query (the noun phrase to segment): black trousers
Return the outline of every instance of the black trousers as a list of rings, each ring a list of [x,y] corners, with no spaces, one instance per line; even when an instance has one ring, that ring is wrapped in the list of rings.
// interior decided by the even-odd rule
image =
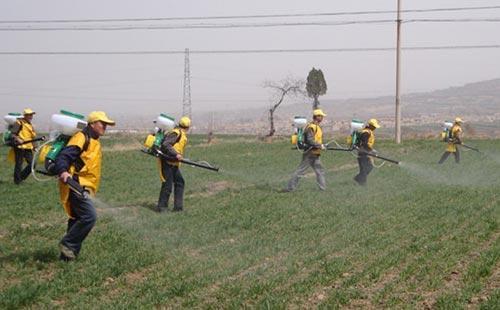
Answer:
[[[366,185],[367,181],[367,177],[372,170],[373,168],[373,164],[371,160],[368,156],[358,156],[359,173],[354,177],[354,179],[358,184],[362,185]]]
[[[447,152],[444,152],[441,158],[438,163],[440,164],[444,163],[444,162],[449,156],[452,152],[451,152],[445,151]],[[455,162],[458,164],[460,161],[460,153],[458,149],[453,153],[455,158]]]
[[[185,183],[179,167],[168,164],[165,160],[161,160],[161,170],[163,177],[166,181],[162,182],[157,208],[161,210],[168,208],[168,203],[170,196],[172,192],[172,187],[174,190],[174,202],[173,211],[180,211],[183,209],[183,205],[184,185]]]
[[[30,149],[23,149],[14,147],[15,158],[14,179],[14,184],[19,184],[29,176],[31,172],[31,167],[33,159],[33,151]],[[27,161],[27,166],[23,168],[24,161]]]
[[[69,199],[71,207],[71,211],[75,218],[68,220],[67,232],[61,241],[61,243],[72,250],[77,255],[79,254],[83,242],[94,226],[97,219],[97,214],[91,199],[86,199],[76,194],[71,190],[69,195]]]

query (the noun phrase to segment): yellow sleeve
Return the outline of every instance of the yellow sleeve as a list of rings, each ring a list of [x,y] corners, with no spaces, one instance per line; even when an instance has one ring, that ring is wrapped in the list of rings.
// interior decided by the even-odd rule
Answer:
[[[77,133],[71,137],[67,145],[68,146],[77,146],[82,150],[85,143],[85,135],[81,132],[79,132]]]

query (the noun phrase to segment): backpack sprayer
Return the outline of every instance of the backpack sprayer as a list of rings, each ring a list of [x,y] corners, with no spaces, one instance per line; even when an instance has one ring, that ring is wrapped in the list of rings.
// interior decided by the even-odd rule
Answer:
[[[156,127],[153,134],[149,134],[146,138],[144,142],[144,148],[140,150],[144,153],[157,157],[161,157],[166,159],[170,161],[178,161],[186,164],[192,166],[206,169],[219,172],[219,168],[213,166],[206,162],[198,162],[194,161],[184,158],[180,160],[168,156],[161,151],[161,143],[162,143],[166,133],[172,130],[175,126],[175,119],[165,114],[160,114],[155,121]]]
[[[6,127],[5,132],[4,132],[2,137],[2,141],[5,146],[9,146],[12,147],[21,145],[40,141],[44,141],[46,138],[45,136],[41,136],[41,137],[30,140],[24,141],[21,143],[17,143],[14,138],[12,131],[12,127],[16,124],[17,120],[23,117],[21,113],[8,113],[8,114],[4,116],[4,120],[6,123]]]
[[[62,149],[66,146],[72,135],[85,128],[87,125],[83,115],[78,114],[63,110],[61,109],[60,114],[53,114],[51,117],[51,130],[49,136],[50,137],[48,141],[41,145],[40,149],[35,154],[35,159],[32,164],[32,173],[36,180],[41,181],[43,180],[37,177],[36,172],[48,176],[56,176],[55,167],[55,161]],[[34,169],[37,162],[44,165],[42,169]]]
[[[445,121],[443,124],[443,129],[440,136],[441,136],[441,141],[444,142],[449,142],[453,139],[452,134],[451,128],[453,127],[453,122],[449,121]]]
[[[36,152],[32,164],[32,174],[37,181],[45,181],[50,180],[53,178],[42,179],[37,176],[36,173],[52,177],[57,175],[55,168],[55,161],[59,154],[69,141],[72,136],[79,131],[85,128],[87,124],[83,115],[78,114],[63,110],[60,110],[60,114],[53,114],[51,117],[51,129],[48,141],[41,145],[40,149]],[[89,193],[76,181],[70,177],[66,179],[66,183],[72,191],[84,198],[89,198]],[[43,169],[35,169],[36,162],[43,164]]]
[[[358,150],[358,155],[364,155],[379,159],[388,162],[398,165],[401,163],[399,161],[379,155],[373,151],[371,152],[360,149],[359,147],[361,143],[361,130],[367,125],[361,120],[353,119],[351,122],[351,127],[350,129],[351,133],[347,140],[349,145],[350,145],[349,150]]]
[[[297,149],[301,150],[305,150],[307,149],[307,145],[305,143],[304,134],[304,130],[307,124],[307,118],[302,116],[295,116],[294,119],[293,124],[294,132],[292,136],[291,137],[291,141],[292,145],[296,146]]]

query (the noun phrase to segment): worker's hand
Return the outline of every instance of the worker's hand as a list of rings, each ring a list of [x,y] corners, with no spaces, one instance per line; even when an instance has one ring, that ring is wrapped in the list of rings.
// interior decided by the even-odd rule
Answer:
[[[177,160],[179,161],[183,159],[183,158],[181,154],[177,154],[176,157]]]
[[[326,145],[325,144],[321,144],[321,150],[325,150],[326,149]]]
[[[63,172],[59,175],[59,179],[64,183],[66,183],[68,178],[72,177],[71,176],[66,170],[65,172]]]
[[[22,144],[24,142],[21,138],[17,137],[15,137],[14,141],[15,139],[15,144],[18,145]]]
[[[374,149],[372,149],[371,152],[373,154],[378,154],[378,151]]]
[[[369,151],[364,148],[357,148],[358,152],[358,154],[363,155],[369,153]]]

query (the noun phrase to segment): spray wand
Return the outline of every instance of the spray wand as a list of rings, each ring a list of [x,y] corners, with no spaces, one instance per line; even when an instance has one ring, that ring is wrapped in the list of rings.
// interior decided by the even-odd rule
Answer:
[[[368,152],[360,150],[357,146],[349,147],[351,148],[333,147],[328,147],[327,145],[326,149],[328,150],[337,151],[341,151],[350,152],[354,150],[357,150],[359,155],[360,154],[365,155],[379,159],[393,163],[399,165],[400,161],[381,156],[377,154],[372,152]]]
[[[152,149],[151,151],[147,150],[140,150],[143,152],[147,154],[155,156],[164,158],[168,160],[174,161],[178,161],[182,163],[184,163],[188,165],[205,169],[218,172],[220,168],[210,165],[209,163],[203,162],[198,162],[185,158],[178,160],[177,158],[168,156],[159,150],[155,148],[154,151]]]
[[[462,143],[458,143],[458,145],[461,145],[463,147],[479,153],[483,153],[478,149],[476,148]]]
[[[399,165],[400,163],[400,161],[399,161],[385,157],[379,155],[371,152],[367,152],[361,151],[358,148],[358,153],[361,154],[365,155],[379,159],[393,163]]]
[[[30,140],[24,141],[20,143],[18,143],[15,141],[11,141],[5,144],[7,146],[18,146],[35,142],[44,141],[46,140],[46,137],[44,136],[43,136]]]
[[[45,135],[31,140],[24,141],[20,143],[14,143],[16,147],[17,146],[27,144],[40,141],[45,141],[46,139]]]

